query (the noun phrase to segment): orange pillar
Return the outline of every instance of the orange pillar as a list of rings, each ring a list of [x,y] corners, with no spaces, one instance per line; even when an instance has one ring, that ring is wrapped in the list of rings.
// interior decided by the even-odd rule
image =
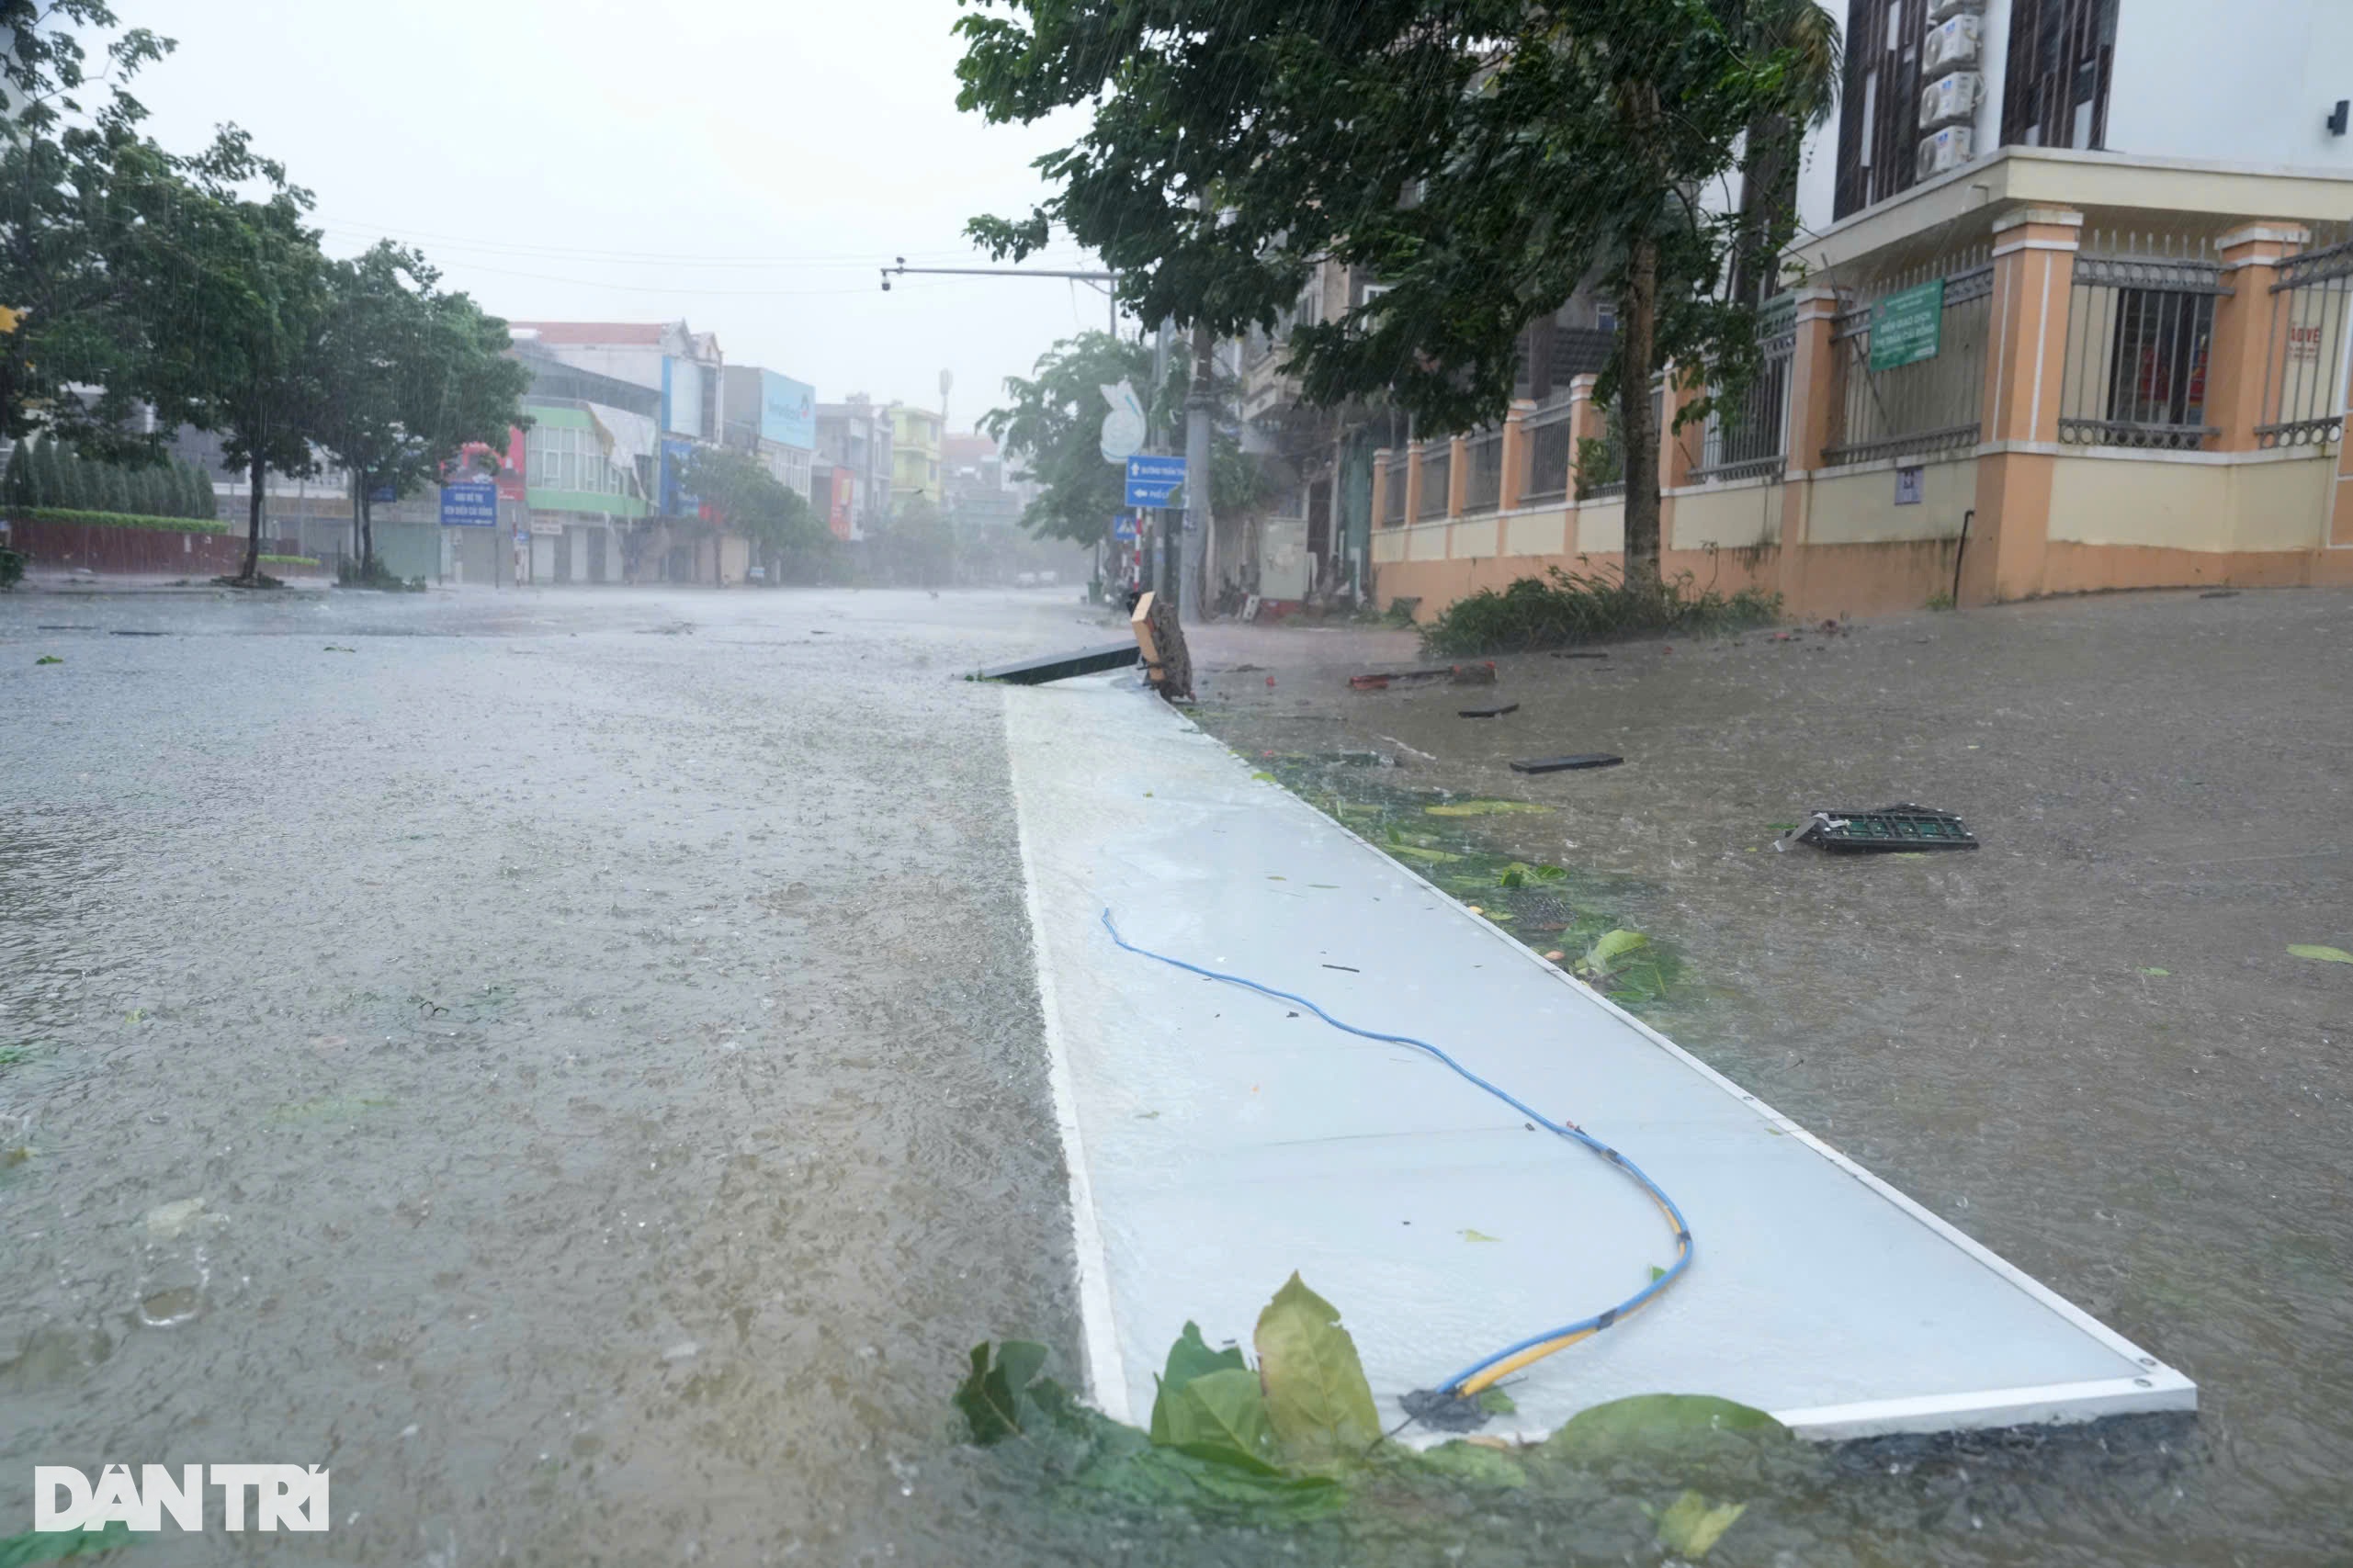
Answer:
[[[1993,222],[1993,283],[1981,417],[1974,514],[1968,524],[1960,599],[1963,604],[1981,604],[2033,596],[2042,589],[2074,265],[2083,215],[2065,209],[2028,208],[2007,213]]]
[[[1373,454],[1372,484],[1370,501],[1371,527],[1375,530],[1386,525],[1387,493],[1390,482],[1389,472],[1390,448],[1378,448]]]
[[[1458,434],[1449,440],[1448,487],[1446,514],[1449,520],[1459,518],[1465,511],[1467,492],[1467,437]]]
[[[1833,336],[1839,299],[1834,288],[1816,284],[1794,291],[1794,336],[1788,398],[1778,583],[1786,606],[1793,615],[1809,615],[1815,607],[1804,600],[1812,477],[1830,439],[1841,383],[1837,357],[1843,351]]]
[[[2246,225],[2222,237],[2219,246],[2223,282],[2233,293],[2216,300],[2204,384],[2204,422],[2221,432],[2212,441],[2212,450],[2250,451],[2260,446],[2254,428],[2270,416],[2267,405],[2271,378],[2279,374],[2284,358],[2287,315],[2270,292],[2281,261],[2309,240],[2307,230],[2284,222]]]
[[[1423,446],[1418,442],[1408,446],[1406,479],[1406,496],[1402,517],[1403,525],[1409,527],[1420,521],[1423,489]]]
[[[1500,458],[1501,469],[1498,495],[1498,512],[1510,512],[1518,506],[1523,491],[1527,460],[1525,423],[1537,405],[1531,400],[1512,400],[1502,428]]]

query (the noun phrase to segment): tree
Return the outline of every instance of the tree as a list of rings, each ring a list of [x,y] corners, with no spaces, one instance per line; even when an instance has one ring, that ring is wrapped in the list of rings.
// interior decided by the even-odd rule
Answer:
[[[321,340],[328,306],[327,263],[304,219],[311,202],[308,192],[287,184],[283,166],[252,153],[246,134],[229,126],[205,153],[184,164],[198,201],[182,214],[178,232],[181,265],[158,271],[135,307],[144,319],[183,321],[149,375],[160,402],[186,423],[221,434],[224,468],[243,472],[249,483],[247,548],[237,582],[256,582],[268,472],[300,478],[319,471],[316,440],[325,422]]]
[[[725,526],[749,538],[758,550],[770,583],[777,582],[783,560],[787,554],[803,558],[835,543],[804,497],[782,482],[753,456],[730,448],[697,447],[691,457],[684,483],[686,489],[715,511]]]
[[[0,437],[21,440],[39,429],[53,430],[96,456],[153,455],[167,437],[164,429],[141,433],[129,416],[151,399],[145,374],[154,340],[178,324],[145,317],[127,308],[143,276],[157,266],[173,266],[174,209],[187,195],[172,158],[138,132],[145,111],[122,86],[140,68],[169,52],[174,44],[144,29],[131,29],[106,44],[107,71],[93,80],[84,40],[104,36],[117,21],[102,0],[0,0]]]
[[[1222,334],[1274,326],[1327,255],[1377,276],[1387,288],[1336,321],[1301,323],[1286,352],[1309,400],[1329,404],[1386,392],[1434,433],[1500,418],[1511,393],[1520,336],[1590,282],[1616,298],[1621,331],[1601,393],[1619,398],[1628,477],[1625,561],[1630,581],[1658,581],[1657,441],[1648,389],[1660,363],[1727,391],[1755,365],[1753,310],[1724,296],[1725,264],[1789,208],[1795,160],[1759,155],[1745,172],[1774,188],[1717,213],[1700,196],[1739,174],[1749,128],[1801,125],[1827,110],[1838,56],[1833,24],[1810,0],[1582,0],[1575,6],[1502,0],[1370,0],[1338,6],[1237,0],[1205,8],[1180,0],[989,0],[956,23],[967,42],[959,104],[993,120],[1029,122],[1083,105],[1092,118],[1082,136],[1037,164],[1058,189],[1024,219],[978,218],[971,232],[1000,257],[1030,254],[1059,226],[1119,273],[1121,297],[1142,319],[1205,321]]]
[[[512,430],[528,423],[519,402],[530,381],[530,369],[504,354],[510,339],[503,320],[485,315],[467,294],[440,292],[437,271],[418,252],[387,240],[355,259],[327,264],[325,306],[316,351],[320,397],[317,442],[352,475],[354,519],[363,573],[373,574],[371,492],[381,486],[401,493],[432,480],[462,448],[478,443],[503,454]]]
[[[979,425],[1042,487],[1023,513],[1022,523],[1032,534],[1092,546],[1101,539],[1123,505],[1124,467],[1103,458],[1099,435],[1107,407],[1099,389],[1127,380],[1168,430],[1181,415],[1190,373],[1182,356],[1172,355],[1168,385],[1152,387],[1152,352],[1148,346],[1092,331],[1059,342],[1036,361],[1032,378],[1007,378],[1004,388],[1012,401],[985,414]],[[1235,439],[1219,434],[1214,441],[1212,508],[1221,515],[1239,514],[1262,500],[1262,480],[1257,461],[1241,453]],[[1230,395],[1229,386],[1212,388],[1221,399]]]

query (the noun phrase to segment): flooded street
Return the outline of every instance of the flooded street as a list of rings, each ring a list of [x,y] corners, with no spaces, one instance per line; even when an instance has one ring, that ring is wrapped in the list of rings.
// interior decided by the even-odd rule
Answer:
[[[1065,1171],[1049,1095],[1000,692],[953,678],[981,661],[1104,641],[1106,621],[1056,593],[472,592],[0,597],[0,1472],[45,1463],[284,1461],[333,1467],[332,1534],[160,1536],[124,1561],[416,1563],[1648,1563],[1665,1561],[1651,1519],[1681,1480],[1628,1469],[1500,1492],[1465,1483],[1281,1528],[1078,1494],[1056,1459],[1027,1445],[963,1446],[947,1399],[976,1341],[1033,1337],[1074,1382],[1080,1335]],[[2042,605],[1800,637],[1621,649],[1608,661],[1503,660],[1504,721],[1461,721],[1454,691],[1351,694],[1351,669],[1418,661],[1395,633],[1215,628],[1199,637],[1205,725],[1269,768],[1324,753],[1400,812],[1445,793],[1541,801],[1554,811],[1445,825],[1505,854],[1555,863],[1680,957],[1653,1018],[1711,1063],[2200,1382],[2202,1412],[2032,1439],[1908,1440],[1820,1454],[1721,1482],[1748,1511],[1706,1561],[1738,1567],[2306,1564],[2343,1560],[2353,1383],[2326,1349],[2347,1337],[2347,967],[2286,956],[2284,943],[2347,942],[2343,599],[2252,596]],[[1775,820],[1887,798],[1960,809],[1987,845],[1967,858],[1850,863],[1770,850]],[[1624,768],[1526,779],[1506,758],[1589,749],[1623,752]]]
[[[852,1561],[867,1552],[942,1561],[945,1400],[966,1347],[1010,1332],[1069,1343],[1069,1217],[1037,1042],[1035,991],[995,691],[950,679],[979,661],[1085,637],[1065,595],[478,592],[0,598],[7,759],[0,776],[0,1145],[25,1156],[0,1173],[0,1468],[13,1477],[0,1536],[17,1531],[31,1462],[267,1461],[332,1466],[335,1528],[314,1550],[338,1561],[422,1563]],[[267,1538],[162,1538],[141,1561],[202,1562]]]
[[[1502,858],[1554,863],[1607,887],[1602,908],[1680,955],[1679,982],[1644,1013],[1691,1051],[1997,1252],[2199,1381],[2200,1414],[2178,1457],[2096,1458],[2076,1444],[2027,1456],[1980,1456],[1940,1481],[1966,1519],[1924,1506],[1922,1532],[1861,1562],[2207,1565],[2345,1562],[2353,1553],[2353,1373],[2324,1347],[2353,1338],[2352,967],[2292,955],[2290,944],[2353,947],[2353,601],[2339,593],[2124,595],[1884,619],[1852,628],[1614,645],[1606,659],[1501,658],[1498,687],[1351,692],[1349,673],[1426,664],[1409,633],[1216,626],[1194,641],[1205,725],[1292,784],[1354,799],[1499,797],[1551,809],[1453,825]],[[1772,851],[1775,835],[1814,807],[1867,809],[1903,800],[1959,811],[1985,844],[1978,852],[1887,859]],[[1617,752],[1624,766],[1528,777],[1510,759]],[[1314,769],[1312,759],[1354,752],[1397,764]],[[1512,700],[1519,712],[1465,721],[1462,707]],[[1814,1527],[1831,1541],[1863,1538],[1824,1517]],[[1840,1501],[1875,1519],[1889,1499]],[[1793,1561],[1846,1561],[1822,1543]]]

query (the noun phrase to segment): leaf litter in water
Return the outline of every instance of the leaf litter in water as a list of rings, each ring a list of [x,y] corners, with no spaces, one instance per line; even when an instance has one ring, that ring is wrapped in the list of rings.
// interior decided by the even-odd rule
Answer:
[[[1713,1504],[1699,1492],[1687,1489],[1669,1507],[1657,1513],[1655,1521],[1659,1542],[1690,1560],[1705,1555],[1745,1511],[1747,1504],[1735,1503]]]
[[[2287,951],[2292,955],[2313,961],[2353,964],[2353,953],[2338,947],[2318,944],[2288,944]]]

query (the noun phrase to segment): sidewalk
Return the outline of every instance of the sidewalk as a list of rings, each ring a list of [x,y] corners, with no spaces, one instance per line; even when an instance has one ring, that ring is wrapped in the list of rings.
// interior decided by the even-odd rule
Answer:
[[[2193,1385],[2001,1262],[1245,763],[1121,675],[1006,692],[1008,733],[1075,1214],[1092,1395],[1109,1414],[1142,1422],[1166,1348],[1193,1319],[1211,1343],[1248,1337],[1260,1305],[1295,1269],[1343,1312],[1388,1423],[1405,1418],[1397,1400],[1490,1351],[1629,1297],[1676,1254],[1670,1229],[1643,1192],[1603,1159],[1539,1130],[1417,1051],[1343,1034],[1299,1010],[1120,950],[1101,923],[1106,907],[1134,944],[1297,992],[1359,1026],[1431,1040],[1516,1095],[1614,1144],[1673,1194],[1696,1236],[1695,1264],[1657,1303],[1610,1331],[1535,1365],[1511,1386],[1518,1409],[1488,1430],[1534,1436],[1609,1398],[1655,1392],[1706,1392],[1760,1406],[1816,1438],[2014,1423],[2194,1404]]]

